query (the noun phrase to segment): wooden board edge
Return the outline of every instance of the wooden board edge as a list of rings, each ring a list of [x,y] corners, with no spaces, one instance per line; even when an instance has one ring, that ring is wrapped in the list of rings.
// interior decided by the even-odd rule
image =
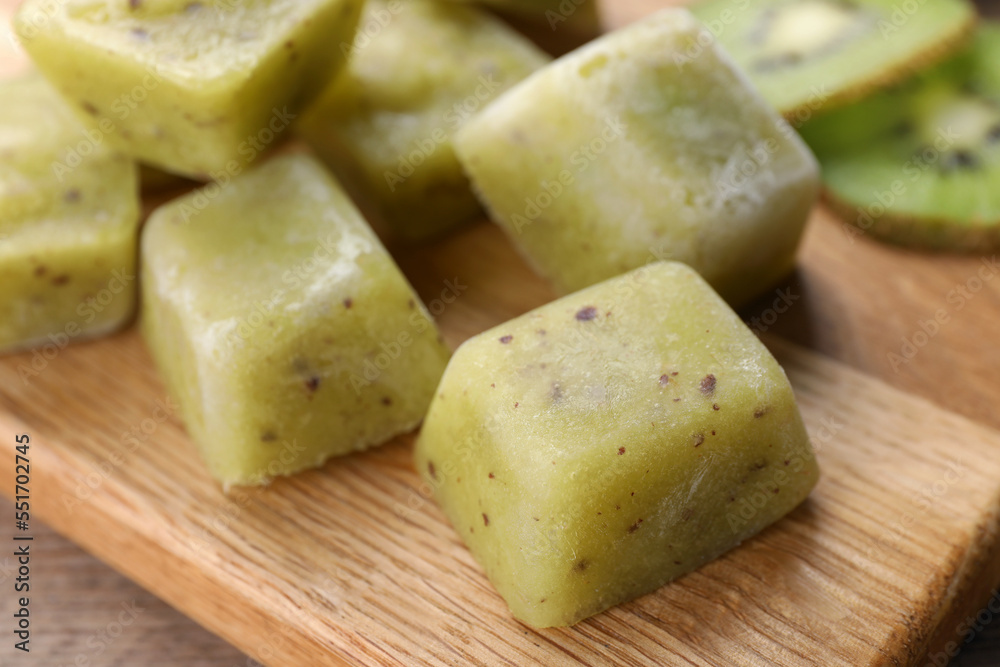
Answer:
[[[919,667],[929,666],[942,667],[957,655],[962,646],[977,635],[978,630],[967,636],[966,631],[974,628],[966,620],[973,617],[997,596],[997,588],[1000,583],[1000,512],[996,507],[979,528],[979,537],[973,551],[965,561],[958,575],[947,592],[956,602],[950,606],[941,606],[945,612],[941,614],[932,632],[912,654],[914,658],[912,664]]]
[[[906,634],[901,634],[896,644],[894,653],[908,656],[908,664],[914,667],[943,667],[956,655],[964,640],[967,618],[975,615],[995,596],[1000,585],[1000,480],[997,480],[997,487],[990,505],[992,509],[977,527],[977,537],[956,568],[956,575],[949,581],[944,581],[934,590],[928,591],[926,612],[931,617],[929,631],[918,635],[912,634],[920,628],[919,623],[908,624]],[[883,392],[897,396],[949,416],[949,418],[1000,439],[1000,432],[988,425],[954,412],[923,397],[906,392],[848,365],[775,336],[763,335],[762,340],[779,360],[791,357],[809,361],[801,361],[878,385]]]
[[[295,621],[294,614],[282,618],[280,626],[263,637],[258,648],[248,646],[247,637],[236,634],[233,629],[247,626],[247,615],[258,615],[257,627],[267,627],[271,621],[256,610],[252,603],[201,570],[190,566],[192,554],[173,554],[165,548],[167,543],[139,530],[123,533],[113,504],[114,494],[98,494],[78,507],[79,515],[71,516],[57,507],[62,491],[71,480],[60,478],[58,471],[91,467],[86,461],[57,464],[55,458],[72,459],[74,455],[58,454],[24,422],[0,409],[0,442],[13,442],[15,434],[29,434],[31,438],[32,491],[31,520],[42,520],[57,533],[106,565],[152,593],[175,609],[263,664],[269,664],[270,654],[280,649],[303,664],[308,664],[314,654],[302,648],[310,646],[329,655],[325,664],[339,667],[350,663],[340,662],[323,648],[317,638],[302,631]],[[0,447],[0,462],[5,469],[14,470],[14,452],[12,447]],[[85,534],[71,528],[74,522],[99,527]],[[182,594],[193,587],[206,593],[198,597]],[[13,501],[13,490],[2,484],[2,495]],[[170,581],[185,580],[185,587],[171,587]]]
[[[47,522],[54,530],[208,629],[266,665],[278,646],[282,652],[281,664],[309,664],[317,652],[325,655],[326,664],[349,664],[332,655],[320,638],[297,625],[294,607],[277,608],[266,617],[249,598],[224,585],[222,580],[190,566],[195,552],[171,552],[166,545],[171,540],[157,540],[155,528],[140,529],[127,534],[119,532],[120,496],[100,494],[82,506],[87,518],[70,517],[57,506],[62,490],[75,481],[58,476],[59,471],[86,469],[84,460],[55,463],[55,458],[74,459],[75,453],[44,447],[45,441],[34,436],[32,442],[43,445],[32,451],[32,461],[41,473],[33,477],[33,515]],[[930,630],[920,631],[922,625],[912,617],[887,649],[889,656],[907,656],[907,664],[922,665],[955,640],[956,623],[979,610],[984,597],[976,591],[991,590],[1000,576],[1000,479],[989,514],[982,521],[975,541],[963,556],[953,578],[929,589],[924,609]],[[875,385],[884,391],[943,415],[956,423],[1000,440],[1000,432],[897,388],[837,361],[775,337],[763,337],[780,361],[795,358],[799,364],[808,364],[832,374]],[[13,414],[0,412],[0,440],[12,442],[15,433],[32,433],[32,429]],[[275,625],[274,616],[278,616],[277,627],[261,638],[256,649],[238,629],[250,623],[260,627]],[[13,471],[13,448],[4,447],[0,460]],[[100,527],[84,535],[72,527],[78,522]],[[195,598],[182,593],[191,586],[205,593]],[[169,585],[180,578],[187,582],[184,588]],[[257,615],[258,621],[248,622],[247,615]],[[3,488],[3,495],[11,497],[11,489]]]

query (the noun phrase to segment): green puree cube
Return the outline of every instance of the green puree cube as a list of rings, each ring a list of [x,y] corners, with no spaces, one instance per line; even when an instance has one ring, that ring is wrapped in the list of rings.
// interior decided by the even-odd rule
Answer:
[[[39,68],[102,135],[144,161],[169,171],[205,180],[237,173],[287,131],[294,118],[325,86],[345,60],[342,53],[329,45],[352,37],[363,0],[59,0],[26,0],[16,18],[16,32]]]
[[[366,187],[380,207],[386,225],[394,236],[407,240],[419,240],[444,231],[475,216],[481,210],[450,144],[453,133],[483,106],[551,59],[497,18],[475,8],[415,0],[371,0],[368,5],[352,53],[352,61],[345,72],[301,124],[300,133],[334,166],[346,162],[362,175]]]
[[[178,399],[189,434],[200,447],[211,473],[224,484],[262,484],[274,477],[320,465],[326,458],[369,448],[416,427],[423,418],[449,354],[427,312],[400,271],[338,185],[310,156],[294,154],[270,161],[221,188],[214,184],[163,206],[152,214],[142,238],[143,332],[171,393]]]
[[[0,353],[41,344],[63,347],[70,341],[94,337],[123,326],[132,315],[137,291],[135,277],[139,215],[137,170],[133,162],[126,156],[90,139],[81,123],[54,90],[38,76],[0,83],[0,292]]]
[[[490,213],[541,272],[563,292],[572,292],[660,258],[682,261],[694,267],[731,303],[741,303],[773,284],[792,268],[800,236],[819,188],[817,162],[800,138],[755,92],[707,32],[685,9],[666,10],[600,39],[542,69],[511,90],[466,124],[455,137],[456,152]],[[698,58],[676,58],[701,42],[709,43]]]
[[[653,590],[729,550],[783,516],[803,500],[817,481],[818,469],[789,384],[779,364],[719,296],[689,266],[660,261],[557,301],[468,340],[454,355],[430,409],[416,449],[416,465],[452,523],[517,618],[536,627],[565,626]],[[754,513],[740,512],[750,502]]]

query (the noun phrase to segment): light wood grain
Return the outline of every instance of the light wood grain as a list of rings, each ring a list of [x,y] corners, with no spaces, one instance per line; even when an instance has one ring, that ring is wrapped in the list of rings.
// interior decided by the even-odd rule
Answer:
[[[112,570],[38,521],[33,521],[32,563],[31,616],[34,628],[29,655],[17,651],[9,640],[0,642],[0,666],[34,665],[44,667],[107,667],[112,665],[146,667],[254,667],[240,652],[167,605],[152,594]],[[17,601],[10,592],[17,575],[16,557],[5,548],[0,560],[0,617],[10,620],[17,609]],[[0,516],[7,518],[14,515],[14,505],[5,499],[0,499]],[[8,539],[8,530],[2,533]]]
[[[16,430],[35,435],[35,509],[64,534],[252,655],[272,665],[332,664],[338,661],[385,664],[495,662],[558,664],[576,659],[593,664],[923,664],[920,657],[960,638],[960,620],[977,609],[1000,578],[1000,546],[997,539],[998,435],[836,366],[792,351],[784,357],[815,436],[824,418],[846,424],[831,440],[817,440],[825,476],[811,500],[787,521],[675,585],[570,630],[534,632],[510,620],[500,601],[436,509],[416,491],[406,441],[264,490],[225,497],[207,478],[177,422],[163,424],[135,451],[122,442],[122,434],[150,417],[162,391],[141,345],[131,333],[103,342],[73,347],[59,355],[40,378],[25,388],[14,371],[24,357],[0,361],[0,444]],[[941,257],[895,250],[861,239],[851,243],[839,224],[819,209],[808,234],[797,274],[786,286],[802,297],[770,329],[992,427],[1000,425],[1000,359],[994,347],[1000,319],[1000,279],[988,283],[960,310],[946,300],[949,290],[975,276],[981,258]],[[426,301],[437,297],[445,279],[458,278],[471,289],[441,317],[450,344],[552,298],[493,228],[480,226],[424,250],[392,249]],[[894,371],[885,356],[943,306],[953,318],[911,362]],[[630,0],[605,4],[611,25],[619,25],[667,4],[658,0]],[[85,502],[66,508],[92,472],[102,481]],[[938,496],[953,453],[967,472]],[[5,44],[0,44],[0,75],[23,66]],[[105,481],[98,471],[117,451],[125,458]],[[131,664],[173,664],[159,650]],[[894,526],[911,515],[914,524],[898,539]],[[411,501],[420,506],[402,517],[393,507]],[[767,310],[764,298],[747,316]],[[10,474],[10,461],[4,457],[0,474]],[[932,489],[926,510],[920,491]]]
[[[569,660],[598,664],[647,664],[689,661],[698,664],[854,665],[910,662],[923,654],[949,608],[971,607],[969,599],[955,599],[963,583],[984,570],[983,559],[996,544],[1000,440],[997,434],[823,359],[785,347],[779,349],[818,447],[824,476],[810,500],[789,518],[737,550],[671,586],[570,629],[535,632],[514,621],[435,506],[420,494],[407,439],[271,486],[226,496],[207,476],[193,448],[174,419],[162,424],[133,452],[121,435],[150,417],[163,392],[140,339],[133,332],[66,349],[27,387],[17,374],[25,355],[0,361],[0,441],[11,442],[14,432],[32,433],[34,506],[54,527],[254,657],[272,665],[462,663],[554,664]],[[493,226],[479,225],[423,252],[420,292],[429,301],[447,278],[457,278],[469,288],[440,318],[450,344],[551,298],[545,286],[526,269]],[[78,488],[118,451],[123,459],[83,502],[68,508]],[[923,507],[919,492],[937,484],[941,492]],[[910,514],[915,521],[900,535],[892,527]],[[950,464],[959,466],[960,480],[945,485]],[[3,470],[11,470],[11,448],[3,447]]]

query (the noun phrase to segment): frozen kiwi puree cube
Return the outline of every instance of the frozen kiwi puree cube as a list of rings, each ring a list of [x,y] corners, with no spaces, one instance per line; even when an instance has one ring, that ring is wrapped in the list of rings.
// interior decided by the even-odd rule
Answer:
[[[719,296],[688,266],[673,262],[659,262],[566,297],[470,339],[455,352],[430,409],[416,449],[416,466],[451,522],[518,619],[535,627],[565,626],[653,590],[738,545],[800,504],[817,481],[818,469],[787,378],[776,360]],[[749,518],[738,509],[752,497],[758,510]]]
[[[212,474],[224,484],[255,484],[321,464],[326,458],[368,448],[416,427],[423,418],[449,354],[426,310],[395,264],[339,186],[312,157],[290,153],[235,178],[227,188],[213,184],[158,208],[149,220],[142,239],[142,329],[168,388],[178,401],[188,431],[201,450]]]
[[[791,127],[766,104],[696,19],[684,9],[668,9],[599,39],[558,60],[521,82],[467,123],[455,136],[456,153],[492,218],[502,226],[536,268],[563,292],[573,292],[657,259],[678,260],[693,266],[729,303],[740,304],[773,284],[792,268],[799,240],[819,187],[817,161]],[[677,59],[693,44],[707,44],[697,59]]]
[[[30,75],[0,83],[0,292],[0,353],[38,345],[61,348],[70,342],[104,334],[125,324],[134,311],[137,288],[135,276],[139,220],[138,172],[132,160],[91,136],[58,94],[40,76]]]
[[[345,60],[340,50],[330,46],[352,37],[363,0],[39,0],[26,0],[15,18],[15,31],[38,67],[109,142],[113,142],[145,162],[179,174],[206,180],[239,171],[284,135],[301,110],[322,90]]]
[[[402,240],[419,240],[437,234],[475,216],[481,210],[450,144],[453,133],[490,101],[552,59],[496,17],[474,7],[418,0],[369,0],[356,40],[350,48],[352,62],[324,97],[304,118],[299,132],[335,167],[346,162],[358,172],[380,209],[389,232]]]

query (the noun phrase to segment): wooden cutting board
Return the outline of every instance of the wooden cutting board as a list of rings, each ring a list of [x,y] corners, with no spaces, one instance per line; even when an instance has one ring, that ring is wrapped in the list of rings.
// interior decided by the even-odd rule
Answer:
[[[208,476],[177,420],[156,421],[162,410],[172,410],[138,335],[130,331],[108,340],[68,347],[26,386],[17,369],[31,354],[0,360],[0,441],[5,474],[12,474],[14,434],[32,435],[32,504],[40,518],[254,657],[270,665],[464,663],[554,664],[572,660],[589,663],[852,665],[911,662],[924,654],[953,610],[973,611],[983,578],[993,577],[1000,492],[1000,435],[840,365],[786,344],[773,344],[792,380],[821,461],[824,477],[808,502],[763,535],[671,586],[569,629],[534,631],[515,622],[436,507],[421,494],[411,465],[409,438],[264,488],[224,495]],[[450,344],[546,301],[552,296],[516,257],[495,228],[482,224],[419,254],[419,285],[428,301],[453,281],[468,287],[439,317]]]
[[[252,656],[269,665],[364,664],[656,664],[825,665],[920,664],[964,638],[962,619],[978,608],[1000,578],[1000,442],[998,404],[996,333],[1000,320],[1000,279],[956,300],[952,291],[974,279],[985,258],[940,258],[890,249],[845,234],[839,222],[817,208],[797,274],[784,287],[795,299],[786,314],[769,313],[774,294],[746,312],[766,328],[863,369],[864,373],[770,337],[770,343],[792,378],[824,472],[812,498],[785,520],[736,550],[670,586],[569,629],[535,631],[515,622],[434,504],[421,494],[407,439],[268,487],[225,495],[209,478],[174,415],[157,420],[171,405],[135,332],[63,350],[25,384],[18,368],[33,361],[31,353],[0,359],[0,473],[13,480],[14,434],[32,435],[32,513]],[[448,280],[468,287],[438,318],[450,345],[552,299],[552,293],[520,261],[497,229],[483,223],[427,248],[393,251],[426,302],[439,298]],[[890,358],[940,309],[950,318],[901,365]],[[627,21],[659,2],[615,4],[614,21]]]

